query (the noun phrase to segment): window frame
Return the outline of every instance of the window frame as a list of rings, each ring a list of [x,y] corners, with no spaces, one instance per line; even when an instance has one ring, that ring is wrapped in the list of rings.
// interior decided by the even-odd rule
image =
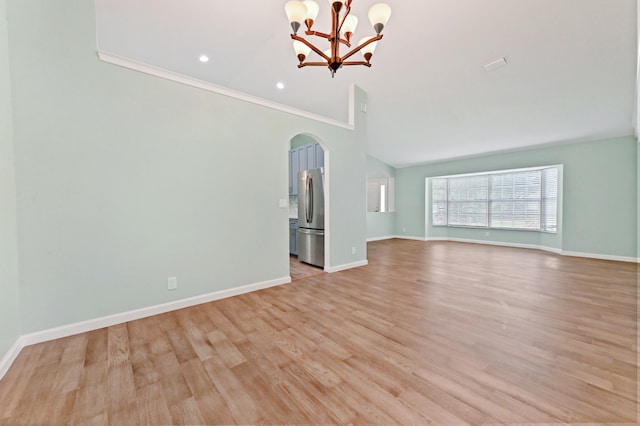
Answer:
[[[561,203],[561,192],[560,187],[561,183],[562,165],[543,166],[482,172],[430,177],[429,193],[430,197],[429,205],[431,220],[430,220],[432,228],[463,228],[514,231],[535,232],[555,235],[559,233],[559,223]],[[526,173],[533,171],[540,172],[540,196],[536,199],[523,199],[523,201],[537,202],[539,207],[538,228],[500,227],[492,226],[491,203],[500,201],[492,198],[492,176],[508,174]],[[487,183],[486,206],[486,225],[468,225],[450,224],[449,216],[450,208],[450,179],[486,176]],[[546,192],[545,179],[545,170],[554,169],[556,186],[555,196],[551,196]],[[548,200],[553,200],[555,204],[555,222],[550,227],[547,219],[548,212],[546,208]],[[444,200],[434,197],[434,184],[436,180],[444,180]],[[444,217],[444,224],[440,219],[436,225],[434,207],[437,203],[441,207],[444,203],[444,214],[439,210],[439,218]],[[516,197],[511,201],[516,201]]]

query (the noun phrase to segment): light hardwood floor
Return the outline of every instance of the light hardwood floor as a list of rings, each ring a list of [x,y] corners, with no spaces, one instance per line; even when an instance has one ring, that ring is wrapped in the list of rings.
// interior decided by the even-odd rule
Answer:
[[[637,419],[637,272],[635,264],[567,257],[539,251],[459,243],[388,240],[368,244],[369,266],[331,274],[316,275],[293,283],[25,348],[0,384],[0,424],[306,424],[313,423],[420,424],[635,423]]]
[[[323,268],[307,264],[298,260],[297,256],[290,255],[290,276],[293,281],[325,273]]]

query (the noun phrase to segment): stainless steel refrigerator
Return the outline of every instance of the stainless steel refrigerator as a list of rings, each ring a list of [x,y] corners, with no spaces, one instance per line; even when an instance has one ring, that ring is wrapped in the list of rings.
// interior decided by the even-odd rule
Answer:
[[[320,267],[324,267],[324,171],[322,167],[317,169],[303,170],[298,173],[298,226],[297,239],[298,259],[303,262]]]

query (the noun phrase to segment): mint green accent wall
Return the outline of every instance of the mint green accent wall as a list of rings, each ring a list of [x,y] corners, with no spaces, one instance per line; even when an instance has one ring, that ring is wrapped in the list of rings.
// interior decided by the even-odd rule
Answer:
[[[551,146],[515,152],[488,155],[400,169],[396,170],[396,229],[407,236],[424,237],[427,233],[431,237],[445,236],[452,238],[486,240],[524,244],[541,244],[566,251],[614,256],[635,257],[637,252],[636,236],[637,218],[637,146],[634,136],[589,142]],[[488,238],[483,229],[440,228],[430,229],[425,226],[425,177],[547,165],[563,163],[563,198],[564,202],[562,240],[542,240],[540,234],[521,231],[501,231],[491,230]]]
[[[315,134],[328,148],[329,225],[330,267],[365,260],[366,229],[365,202],[366,149],[365,116],[356,112],[356,131],[340,128],[140,73],[99,61],[96,54],[94,7],[93,0],[8,0],[15,135],[18,222],[23,333],[27,333],[253,283],[289,276],[288,209],[279,208],[279,199],[288,199],[288,153],[291,138],[300,133]],[[178,290],[167,292],[167,277],[178,277]],[[365,93],[356,88],[356,104],[367,101]],[[357,246],[357,255],[351,255],[351,246]]]
[[[291,148],[294,149],[303,146],[316,143],[317,142],[312,136],[308,135],[301,134],[293,137],[291,141]]]
[[[367,178],[395,177],[396,172],[395,168],[389,165],[374,157],[367,155]]]
[[[395,235],[395,224],[396,216],[395,212],[367,212],[367,238],[372,239],[391,236]],[[367,156],[367,179],[373,178],[390,177],[395,177],[395,168],[371,156]]]
[[[16,341],[20,334],[19,291],[17,249],[16,204],[13,135],[9,65],[6,1],[0,0],[0,358],[1,360]]]

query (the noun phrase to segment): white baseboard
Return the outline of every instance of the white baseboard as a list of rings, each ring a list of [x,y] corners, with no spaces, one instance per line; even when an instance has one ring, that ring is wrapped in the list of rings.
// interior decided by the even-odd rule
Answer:
[[[19,354],[22,349],[25,345],[21,336],[20,336],[1,360],[0,361],[0,380],[2,379],[9,369]]]
[[[24,344],[28,345],[56,339],[73,335],[151,316],[230,297],[279,285],[285,284],[291,282],[291,278],[289,276],[280,278],[233,288],[214,292],[130,311],[107,316],[67,325],[32,333],[23,336]]]
[[[564,252],[560,249],[555,248],[546,246],[535,246],[534,249],[537,249],[545,251],[550,252],[561,255],[565,255],[565,252]]]
[[[545,246],[530,244],[514,243],[497,241],[487,240],[461,239],[463,238],[442,238],[438,237],[436,238],[428,238],[427,241],[449,241],[466,243],[479,244],[501,246],[517,248],[532,249],[537,249],[546,251],[550,251],[558,254],[562,254],[561,250]]]
[[[392,239],[403,239],[410,240],[423,241],[427,241],[428,239],[422,237],[418,237],[403,235],[391,235],[387,236],[377,237],[372,237],[367,239],[367,242],[372,242],[385,240]]]
[[[393,238],[402,239],[420,241],[427,241],[427,239],[423,237],[419,237],[403,235],[395,235],[390,238]]]
[[[329,273],[333,273],[349,269],[368,265],[368,260],[364,260],[362,261],[354,262],[352,263],[339,265],[332,267],[327,267],[326,266],[325,271]]]
[[[564,251],[560,254],[567,256],[590,258],[596,259],[616,261],[636,263],[640,263],[640,258],[621,256],[609,255],[589,253],[568,251]]]
[[[393,236],[382,236],[380,237],[375,237],[367,238],[367,242],[379,241],[384,240],[396,238]]]
[[[640,258],[611,255],[591,253],[566,251],[556,248],[545,246],[529,244],[510,243],[495,241],[479,240],[452,238],[429,238],[428,241],[432,241],[443,240],[459,242],[481,244],[502,246],[518,248],[532,249],[536,249],[555,253],[560,255],[578,257],[626,262],[639,263]]]
[[[135,320],[209,302],[276,286],[291,283],[291,276],[271,280],[223,290],[166,303],[147,307],[62,326],[27,334],[19,337],[8,353],[0,360],[0,379],[2,378],[22,349],[26,346],[65,337]]]
[[[449,241],[467,243],[501,246],[519,248],[542,250],[565,256],[582,257],[587,258],[636,263],[640,263],[640,258],[601,254],[568,251],[564,251],[560,249],[546,246],[505,242],[486,240],[481,240],[454,238],[442,237],[431,237],[425,238],[401,236],[394,236],[383,239],[395,238],[424,241]]]

